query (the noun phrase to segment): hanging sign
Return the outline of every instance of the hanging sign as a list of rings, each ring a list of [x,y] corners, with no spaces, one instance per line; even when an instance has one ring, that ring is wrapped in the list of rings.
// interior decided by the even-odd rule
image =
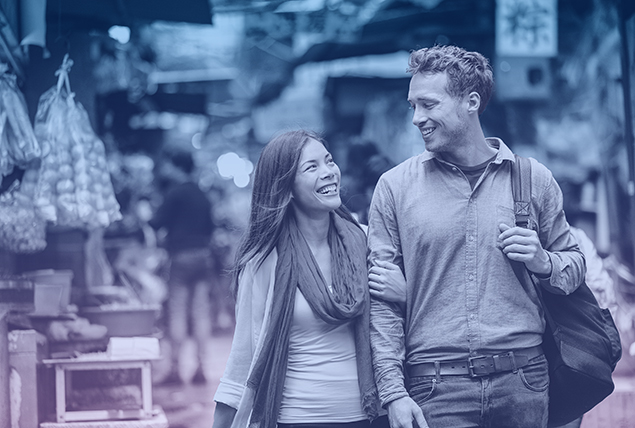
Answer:
[[[557,0],[497,0],[496,11],[496,53],[500,56],[551,57],[557,55]]]

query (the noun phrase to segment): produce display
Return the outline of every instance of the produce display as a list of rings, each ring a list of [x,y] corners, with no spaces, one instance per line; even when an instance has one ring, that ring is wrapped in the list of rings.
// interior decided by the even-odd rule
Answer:
[[[30,161],[40,158],[41,154],[40,147],[36,138],[29,118],[25,100],[22,94],[17,87],[15,75],[9,73],[6,64],[0,64],[0,177],[12,173],[14,166],[25,167]]]
[[[8,191],[0,195],[0,247],[15,253],[33,253],[43,250],[46,246],[46,222],[36,211],[32,196],[28,195],[25,190],[36,184],[29,182],[36,176],[25,173],[22,182],[27,186],[14,186]]]
[[[76,102],[70,88],[68,75],[72,62],[66,57],[62,66],[57,73],[59,77],[58,84],[47,91],[40,97],[34,125],[35,134],[42,147],[42,158],[35,198],[35,203],[42,217],[58,225],[80,228],[106,227],[121,218],[119,205],[115,197],[105,154],[104,144],[93,131],[86,111],[80,103]]]
[[[109,226],[113,222],[121,219],[120,208],[115,196],[107,163],[104,144],[93,131],[86,111],[80,103],[76,102],[70,88],[68,74],[73,62],[66,56],[61,67],[57,72],[58,84],[43,94],[39,101],[34,127],[30,122],[24,98],[17,86],[15,76],[9,73],[7,65],[0,63],[0,180],[13,172],[16,166],[23,171],[21,181],[13,181],[0,196],[0,247],[15,253],[28,253],[40,251],[46,247],[46,230],[47,222],[61,226],[86,229]]]
[[[37,181],[37,167],[41,153],[40,146],[35,136],[28,114],[24,97],[17,87],[15,75],[7,73],[8,67],[4,64],[0,64],[0,178],[11,173],[16,166],[26,170],[22,179],[22,183],[13,182],[7,191],[0,195],[0,247],[16,253],[28,253],[40,251],[45,248],[46,221],[36,213],[33,198]]]

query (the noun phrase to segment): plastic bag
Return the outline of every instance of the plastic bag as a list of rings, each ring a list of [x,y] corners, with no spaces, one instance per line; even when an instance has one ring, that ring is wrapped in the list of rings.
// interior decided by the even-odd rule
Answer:
[[[115,221],[121,219],[120,208],[115,196],[107,165],[104,144],[92,130],[87,113],[81,104],[75,101],[74,94],[70,90],[68,75],[72,62],[66,57],[62,66],[57,73],[59,77],[58,84],[43,94],[39,102],[34,125],[36,135],[42,146],[43,152],[38,190],[35,196],[35,202],[43,217],[62,226],[85,228],[106,227]]]
[[[5,249],[14,253],[32,253],[42,251],[46,246],[46,223],[37,213],[31,197],[24,193],[19,187],[16,181],[13,186],[6,192],[0,195],[0,247]]]
[[[16,83],[16,77],[6,72],[9,68],[4,64],[0,64],[0,175],[6,175],[12,172],[14,165],[24,167],[33,160],[40,158],[41,154],[40,146],[36,138],[29,118],[25,100]]]

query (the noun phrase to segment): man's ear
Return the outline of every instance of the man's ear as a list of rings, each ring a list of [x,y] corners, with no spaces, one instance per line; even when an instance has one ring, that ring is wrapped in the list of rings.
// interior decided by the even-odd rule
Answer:
[[[474,113],[478,115],[480,107],[481,101],[480,95],[476,92],[474,91],[470,93],[469,93],[467,98],[468,104],[468,113]]]

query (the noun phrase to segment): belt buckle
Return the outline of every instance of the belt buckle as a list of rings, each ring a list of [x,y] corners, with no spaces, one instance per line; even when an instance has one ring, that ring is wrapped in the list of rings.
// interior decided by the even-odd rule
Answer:
[[[483,365],[479,367],[479,366],[475,364],[476,361],[483,360],[488,361],[486,360],[493,357],[490,356],[478,356],[474,357],[468,357],[468,368],[469,376],[473,378],[476,377],[480,377],[488,375],[492,373],[492,371],[488,369],[487,364]],[[483,373],[476,373],[479,369],[483,369],[486,371]]]

